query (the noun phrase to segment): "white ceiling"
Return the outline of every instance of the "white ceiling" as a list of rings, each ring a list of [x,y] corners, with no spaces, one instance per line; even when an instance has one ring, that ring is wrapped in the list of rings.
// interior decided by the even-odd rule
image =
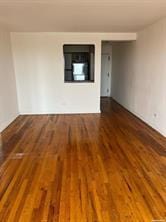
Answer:
[[[50,32],[54,31],[61,32],[134,32],[139,30],[161,18],[166,16],[166,0],[53,0],[8,0],[0,1],[0,24],[7,27],[12,31],[38,31],[43,32],[47,31]]]

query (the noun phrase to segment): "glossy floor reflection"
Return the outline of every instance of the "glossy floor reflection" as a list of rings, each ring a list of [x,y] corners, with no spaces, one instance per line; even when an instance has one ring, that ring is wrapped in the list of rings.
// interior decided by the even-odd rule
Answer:
[[[153,219],[164,219],[166,215],[166,140],[161,136],[116,103],[109,99],[102,99],[102,114],[70,115],[53,115],[31,116],[21,116],[2,133],[2,144],[0,150],[0,221],[42,222],[51,221],[66,222],[68,221],[75,222],[149,222]]]

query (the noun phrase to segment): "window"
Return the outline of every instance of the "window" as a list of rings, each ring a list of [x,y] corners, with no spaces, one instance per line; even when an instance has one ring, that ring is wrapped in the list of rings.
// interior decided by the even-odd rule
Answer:
[[[65,64],[64,71],[64,78],[65,82],[94,82],[94,54],[95,50],[94,45],[65,45],[63,46],[64,60],[65,61],[64,64]]]

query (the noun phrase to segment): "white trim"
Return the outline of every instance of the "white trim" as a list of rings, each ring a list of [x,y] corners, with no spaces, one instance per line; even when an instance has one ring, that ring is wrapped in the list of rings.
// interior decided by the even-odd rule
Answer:
[[[144,122],[155,130],[159,132],[162,136],[166,137],[166,133],[164,129],[160,128],[153,123],[149,120],[148,120],[140,114],[136,112],[132,109],[130,108],[129,110],[129,108],[125,106],[116,99],[113,97],[112,97],[114,100],[127,110],[133,114]]]
[[[10,125],[19,115],[20,114],[16,114],[9,119],[1,123],[0,124],[0,133]]]

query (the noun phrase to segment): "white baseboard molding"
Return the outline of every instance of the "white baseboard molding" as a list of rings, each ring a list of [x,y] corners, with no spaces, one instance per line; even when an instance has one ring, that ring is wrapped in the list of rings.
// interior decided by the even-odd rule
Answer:
[[[148,120],[140,114],[136,112],[132,109],[130,109],[121,103],[116,99],[113,97],[112,96],[113,100],[114,100],[127,110],[137,117],[152,128],[158,132],[163,136],[166,137],[166,132],[165,130],[160,128],[154,124],[154,123],[149,120]]]
[[[19,115],[20,114],[16,114],[7,120],[1,123],[0,124],[0,133],[10,125]]]
[[[20,115],[61,115],[66,114],[70,115],[75,114],[75,115],[80,114],[100,114],[101,112],[101,110],[96,110],[98,111],[94,110],[90,111],[86,110],[88,111],[80,111],[82,112],[78,111],[58,111],[60,112],[56,111],[55,112],[53,111],[39,111],[35,112],[31,111],[22,111],[21,110]]]

